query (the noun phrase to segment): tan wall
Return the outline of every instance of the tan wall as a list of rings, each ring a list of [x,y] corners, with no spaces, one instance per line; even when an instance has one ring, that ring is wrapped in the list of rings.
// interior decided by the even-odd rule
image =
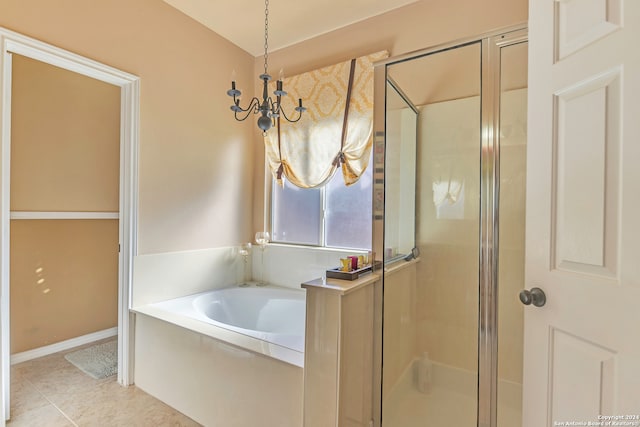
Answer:
[[[140,254],[234,245],[252,238],[251,230],[254,137],[251,125],[234,121],[229,108],[230,102],[226,92],[232,70],[236,69],[238,81],[253,81],[253,57],[163,2],[156,0],[102,0],[98,1],[68,0],[58,3],[45,0],[2,0],[1,26],[58,46],[139,76],[141,80],[140,143],[139,178],[140,201],[138,247]]]
[[[12,220],[11,225],[11,296],[10,300],[11,320],[11,353],[21,352],[112,327],[117,326],[118,220]]]
[[[13,55],[12,76],[11,211],[96,211],[119,212],[119,164],[120,88],[87,77],[18,55]],[[11,224],[11,290],[11,352],[20,352],[117,326],[118,284],[118,221],[54,220],[13,220]]]
[[[13,55],[12,90],[11,211],[90,211],[119,212],[119,177],[120,91],[118,87],[18,55]]]
[[[469,0],[422,0],[415,3],[373,18],[368,19],[269,54],[269,64],[270,72],[276,75],[282,67],[288,76],[293,75],[385,49],[394,56],[463,38],[471,37],[498,28],[518,24],[527,20],[528,14],[528,0],[489,0],[485,1]],[[256,173],[255,182],[254,229],[261,229],[263,218],[263,192],[264,178],[262,173]],[[264,162],[263,150],[260,144],[260,136],[256,131],[256,171],[262,171]],[[258,57],[254,63],[254,74],[259,75],[263,66],[263,57]],[[286,31],[274,27],[271,31]]]

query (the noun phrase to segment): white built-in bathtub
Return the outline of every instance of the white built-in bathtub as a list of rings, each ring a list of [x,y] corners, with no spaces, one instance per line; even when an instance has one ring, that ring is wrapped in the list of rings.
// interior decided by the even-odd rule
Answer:
[[[135,382],[137,386],[204,425],[239,427],[258,425],[262,427],[298,427],[302,424],[305,309],[306,294],[304,290],[274,286],[258,287],[254,284],[248,287],[230,287],[135,307]]]
[[[260,287],[254,285],[247,287],[235,287],[219,289],[153,304],[157,308],[186,316],[215,326],[220,327],[300,352],[304,352],[305,312],[305,295],[303,291],[269,285]]]
[[[304,358],[305,308],[306,301],[304,290],[269,285],[260,287],[252,284],[246,287],[237,286],[213,290],[147,305],[136,309],[137,312],[155,317],[245,349],[266,355],[303,368]]]

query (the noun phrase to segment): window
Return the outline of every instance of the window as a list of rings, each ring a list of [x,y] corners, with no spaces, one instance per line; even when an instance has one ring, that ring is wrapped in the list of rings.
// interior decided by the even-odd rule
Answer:
[[[370,165],[357,182],[349,187],[345,186],[339,169],[324,187],[312,189],[302,189],[293,185],[283,178],[284,187],[279,186],[273,181],[271,210],[273,242],[366,250],[371,249],[372,229],[372,168]]]
[[[266,158],[273,173],[282,172],[284,188],[273,183],[271,205],[271,227],[272,241],[276,242],[336,248],[370,250],[372,245],[372,214],[373,178],[372,167],[365,168],[372,143],[374,88],[374,72],[373,63],[388,56],[386,51],[378,52],[305,73],[286,79],[289,96],[282,99],[284,103],[300,98],[305,99],[310,112],[299,123],[291,124],[283,120],[279,125],[279,132],[267,132],[265,139]],[[344,178],[341,171],[334,171],[334,160],[340,151],[349,169]],[[300,187],[324,186],[316,189],[299,189],[293,183]],[[353,184],[348,187],[344,186],[344,179]]]

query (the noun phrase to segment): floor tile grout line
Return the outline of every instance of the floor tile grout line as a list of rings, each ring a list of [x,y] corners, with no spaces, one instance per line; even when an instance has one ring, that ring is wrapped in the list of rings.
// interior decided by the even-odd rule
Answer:
[[[75,427],[80,427],[73,420],[46,395],[43,391],[38,388],[36,384],[26,377],[24,380],[28,382],[39,395],[40,395],[54,408],[63,416]]]
[[[41,391],[34,386],[34,387],[44,398],[51,405],[75,427],[79,427],[73,420],[46,395]]]
[[[74,427],[79,427],[66,413],[50,400],[45,396],[45,397],[55,409],[59,411]]]
[[[35,392],[43,398],[46,402],[56,410],[70,422],[75,427],[79,427],[71,418],[54,403],[38,388],[34,382],[27,378],[21,379],[26,382],[30,386],[32,387]],[[43,408],[45,407],[47,406],[43,406]]]

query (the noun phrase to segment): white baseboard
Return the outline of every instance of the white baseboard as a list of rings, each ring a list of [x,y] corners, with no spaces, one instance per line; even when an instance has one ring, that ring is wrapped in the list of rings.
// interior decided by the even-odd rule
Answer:
[[[19,353],[12,354],[10,361],[11,365],[24,362],[51,354],[69,349],[96,341],[118,335],[118,327],[114,327],[103,330],[49,345],[26,351]]]

